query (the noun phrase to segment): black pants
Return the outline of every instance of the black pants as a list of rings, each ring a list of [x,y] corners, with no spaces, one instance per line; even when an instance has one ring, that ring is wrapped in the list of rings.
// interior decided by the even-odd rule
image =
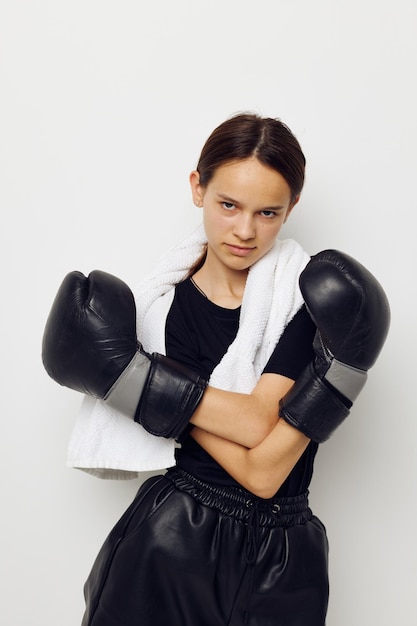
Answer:
[[[324,626],[328,599],[328,582],[327,565],[328,545],[324,527],[308,507],[307,494],[293,498],[262,500],[243,490],[208,485],[178,469],[171,469],[166,475],[151,478],[142,485],[134,501],[108,536],[98,556],[85,586],[86,610],[81,626],[280,626]]]

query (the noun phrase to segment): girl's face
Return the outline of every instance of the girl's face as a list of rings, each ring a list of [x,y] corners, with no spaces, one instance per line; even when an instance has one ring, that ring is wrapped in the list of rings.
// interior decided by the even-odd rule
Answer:
[[[194,203],[198,206],[203,206],[205,231],[208,239],[207,261],[220,263],[227,268],[240,271],[246,270],[269,251],[272,247],[282,226],[285,222],[298,199],[291,201],[291,191],[288,184],[281,174],[259,161],[254,157],[243,160],[235,160],[218,167],[207,186],[200,185],[198,171],[191,172],[190,181]]]

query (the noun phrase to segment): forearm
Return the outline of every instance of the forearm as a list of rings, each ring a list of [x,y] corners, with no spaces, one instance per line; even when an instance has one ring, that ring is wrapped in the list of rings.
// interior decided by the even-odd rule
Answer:
[[[262,498],[269,498],[273,496],[283,483],[307,447],[310,440],[304,435],[283,420],[279,420],[269,435],[257,446],[251,449],[216,436],[199,428],[193,430],[192,435],[195,439],[234,479],[251,492]]]
[[[220,437],[237,443],[249,448],[256,446],[266,437],[276,423],[278,416],[278,404],[273,411],[267,411],[256,394],[242,394],[223,391],[219,389],[208,387],[200,404],[190,420],[192,424]]]
[[[212,434],[239,444],[248,448],[253,448],[260,444],[277,424],[279,400],[293,384],[290,379],[272,374],[267,374],[262,376],[259,382],[251,394],[244,394],[225,391],[208,386],[200,403],[190,420],[192,424]]]

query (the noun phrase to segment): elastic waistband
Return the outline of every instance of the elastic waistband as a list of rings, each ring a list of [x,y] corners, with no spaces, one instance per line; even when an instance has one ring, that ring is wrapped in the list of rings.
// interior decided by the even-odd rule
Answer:
[[[176,467],[168,470],[165,477],[172,481],[176,488],[190,495],[202,504],[215,509],[226,515],[248,524],[256,523],[256,525],[268,527],[287,527],[307,522],[313,516],[308,504],[308,492],[294,497],[263,499],[258,497],[242,488],[218,486],[204,482],[180,468]]]

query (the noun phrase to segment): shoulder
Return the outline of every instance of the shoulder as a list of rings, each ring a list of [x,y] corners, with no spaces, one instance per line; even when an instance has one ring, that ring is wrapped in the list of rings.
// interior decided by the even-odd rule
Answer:
[[[313,346],[312,346],[316,328],[307,311],[305,305],[303,305],[288,324],[285,329],[273,353],[264,370],[264,373],[278,373],[294,380],[296,380],[304,368],[312,359],[314,355]]]

